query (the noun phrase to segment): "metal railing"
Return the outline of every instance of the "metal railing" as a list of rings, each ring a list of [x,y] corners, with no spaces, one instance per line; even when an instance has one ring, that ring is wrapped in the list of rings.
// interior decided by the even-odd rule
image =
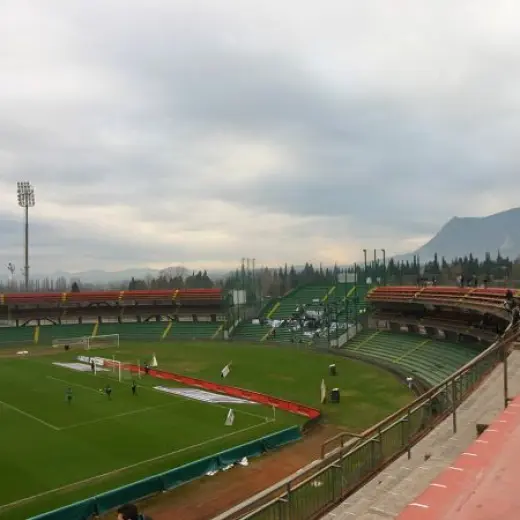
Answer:
[[[457,408],[462,402],[483,380],[500,361],[504,361],[504,401],[507,406],[507,358],[509,347],[520,335],[516,327],[441,383],[425,393],[413,402],[369,429],[357,438],[347,433],[333,439],[339,447],[300,473],[297,478],[289,479],[267,490],[263,493],[219,516],[217,520],[314,520],[350,495],[385,466],[407,451],[410,459],[412,446],[428,433],[440,422],[451,414],[453,419],[453,431],[457,432]]]

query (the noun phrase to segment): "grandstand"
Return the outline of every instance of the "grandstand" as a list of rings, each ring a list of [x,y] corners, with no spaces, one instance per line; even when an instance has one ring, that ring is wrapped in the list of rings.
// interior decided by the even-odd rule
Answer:
[[[305,305],[313,309],[319,309],[327,299],[330,294],[334,291],[335,287],[321,286],[303,286],[305,287],[295,289],[277,302],[273,306],[266,315],[266,318],[275,320],[290,319],[300,305]]]
[[[219,323],[199,321],[181,321],[177,322],[167,321],[153,321],[151,322],[103,323],[29,326],[13,327],[0,327],[0,344],[19,345],[27,344],[50,345],[53,340],[63,338],[92,337],[118,334],[121,339],[131,339],[147,341],[199,339],[222,339],[223,324]]]
[[[417,444],[411,451],[411,456],[404,454],[389,465],[378,476],[324,516],[324,520],[379,520],[383,518],[399,520],[492,520],[500,518],[504,520],[513,520],[517,518],[517,508],[511,509],[516,500],[516,493],[511,493],[512,481],[506,476],[518,471],[514,451],[518,449],[519,430],[516,412],[518,400],[513,401],[515,408],[508,409],[505,416],[497,417],[504,408],[503,369],[500,365],[491,374],[485,384],[458,408],[456,418],[448,417]],[[508,368],[511,395],[520,395],[520,352],[512,352]],[[476,427],[478,425],[490,425],[487,433],[477,436]],[[498,479],[495,464],[499,464],[503,476]],[[498,436],[491,455],[487,445],[495,440]],[[508,461],[498,455],[503,446]],[[506,428],[510,429],[505,436],[499,433]]]
[[[312,335],[307,333],[312,331],[305,327],[294,328],[289,322],[293,319],[300,320],[306,316],[322,316],[331,321],[340,324],[357,321],[360,315],[366,311],[366,303],[365,298],[368,292],[368,287],[357,285],[353,283],[339,283],[333,286],[315,285],[309,285],[298,288],[279,299],[266,309],[256,320],[242,321],[232,335],[237,339],[253,341],[270,341],[295,343],[309,342]]]
[[[379,520],[383,518],[395,518],[407,504],[411,503],[401,520],[450,520],[456,516],[429,514],[442,502],[440,494],[432,501],[430,495],[426,506],[413,500],[443,468],[449,467],[455,457],[465,449],[475,437],[477,424],[489,424],[494,414],[503,407],[509,389],[502,367],[495,368],[500,361],[507,361],[509,353],[520,337],[518,326],[508,326],[512,315],[503,307],[507,289],[456,288],[452,287],[377,287],[366,296],[372,308],[364,331],[349,339],[341,350],[341,354],[360,358],[395,369],[403,375],[410,374],[432,387],[412,404],[367,431],[359,438],[350,438],[346,434],[325,444],[322,449],[322,459],[301,470],[276,488],[255,496],[249,501],[220,516],[217,520],[276,518],[303,520],[319,518],[336,504],[340,504],[326,516],[327,520]],[[514,377],[513,393],[520,392],[520,354],[514,351],[510,356],[508,374]],[[380,476],[361,486],[382,470]],[[471,399],[465,400],[472,392],[476,392]],[[481,517],[491,520],[494,516]]]
[[[436,340],[416,334],[368,330],[360,333],[345,344],[345,351],[354,356],[371,360],[377,360],[402,369],[409,375],[421,380],[429,386],[437,385],[477,355],[480,350],[473,345],[455,344],[446,341]]]
[[[401,520],[456,520],[457,516],[425,516],[434,507],[420,508],[412,500],[472,442],[476,424],[488,424],[503,405],[505,383],[502,369],[493,369],[499,361],[506,360],[520,333],[513,327],[503,336],[511,317],[504,307],[505,289],[438,287],[379,287],[373,290],[353,284],[337,284],[333,286],[304,286],[291,292],[268,307],[254,320],[242,320],[231,332],[231,339],[239,340],[304,343],[304,348],[323,348],[343,356],[357,358],[389,369],[403,381],[409,376],[422,384],[416,389],[422,395],[413,403],[354,439],[346,434],[322,450],[322,459],[267,495],[260,495],[253,500],[257,513],[252,513],[251,504],[238,506],[234,512],[221,515],[221,520],[244,518],[290,518],[294,520],[312,520],[336,507],[326,518],[330,520],[395,518],[405,509]],[[67,292],[60,295],[0,295],[0,316],[18,327],[0,327],[0,344],[30,344],[49,345],[56,338],[118,334],[122,338],[162,341],[225,338],[229,322],[221,292],[190,291],[143,292],[85,293],[80,297]],[[307,328],[294,329],[279,323],[294,317],[301,319],[312,313],[338,323],[356,322],[356,334],[348,335],[341,344],[306,336]],[[509,370],[516,378],[509,388],[515,393],[520,392],[520,353],[513,352],[509,358]],[[381,475],[356,491],[382,469]],[[463,400],[475,390],[473,398]],[[345,446],[338,452],[337,442]],[[358,332],[358,319],[363,325]]]

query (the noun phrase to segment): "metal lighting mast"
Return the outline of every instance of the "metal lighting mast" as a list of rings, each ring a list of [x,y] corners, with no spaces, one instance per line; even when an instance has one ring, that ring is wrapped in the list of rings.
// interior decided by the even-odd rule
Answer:
[[[35,206],[35,197],[34,188],[29,181],[17,182],[17,187],[18,205],[25,209],[25,259],[24,268],[25,290],[29,292],[29,217],[29,208]]]

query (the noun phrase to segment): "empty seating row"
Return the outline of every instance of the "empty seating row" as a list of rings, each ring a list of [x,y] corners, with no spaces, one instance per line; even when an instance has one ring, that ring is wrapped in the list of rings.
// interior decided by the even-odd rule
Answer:
[[[234,339],[239,340],[254,341],[258,341],[264,338],[271,331],[271,327],[268,325],[255,324],[250,322],[246,323],[240,323],[236,329],[233,335]]]
[[[459,319],[449,316],[445,318],[440,316],[428,316],[420,317],[408,316],[401,313],[383,312],[376,311],[372,317],[377,320],[392,322],[404,325],[408,325],[421,326],[427,328],[435,328],[447,331],[451,331],[459,334],[463,334],[492,342],[497,338],[497,331],[491,327],[483,327],[477,326],[476,322],[471,324],[461,315]]]
[[[470,345],[458,344],[440,340],[435,340],[421,335],[406,333],[397,333],[369,330],[358,334],[345,345],[345,350],[361,358],[382,360],[384,364],[393,365],[400,368],[405,373],[414,376],[433,386],[437,385],[476,356],[479,352],[477,347]]]
[[[26,305],[49,304],[84,303],[108,303],[164,301],[189,302],[197,301],[220,304],[222,297],[222,293],[221,289],[173,289],[171,290],[157,290],[151,291],[147,290],[125,291],[103,291],[40,293],[16,293],[0,294],[0,305],[18,305],[22,304]]]
[[[410,286],[394,287],[386,286],[388,287],[378,287],[372,290],[367,296],[367,300],[375,303],[380,302],[435,303],[448,305],[453,304],[459,305],[464,304],[475,306],[485,309],[502,309],[504,300],[507,292],[507,288],[472,288],[466,287],[462,288],[456,287],[414,287]],[[514,296],[519,297],[520,292],[517,292]]]
[[[329,286],[304,286],[293,291],[279,301],[267,314],[268,317],[272,319],[287,319],[291,318],[299,306],[304,305],[313,307],[316,306],[316,301],[320,302],[324,301],[329,293],[333,288]]]
[[[45,346],[49,346],[54,339],[60,339],[80,337],[119,334],[121,340],[143,340],[158,341],[162,339],[216,339],[222,337],[223,327],[221,323],[209,322],[182,321],[178,322],[158,321],[148,322],[100,323],[51,325],[14,327],[0,327],[0,345],[16,347],[18,344],[33,343]]]

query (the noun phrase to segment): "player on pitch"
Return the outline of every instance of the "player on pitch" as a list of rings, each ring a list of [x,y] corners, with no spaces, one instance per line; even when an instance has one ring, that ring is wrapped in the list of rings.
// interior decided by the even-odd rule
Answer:
[[[66,400],[69,405],[71,404],[73,396],[72,389],[71,387],[68,387],[66,391]]]
[[[108,400],[112,400],[111,396],[112,392],[112,389],[110,385],[108,383],[105,388],[105,394],[107,395],[108,399]]]
[[[132,395],[135,396],[137,395],[137,385],[134,379],[132,382]]]

